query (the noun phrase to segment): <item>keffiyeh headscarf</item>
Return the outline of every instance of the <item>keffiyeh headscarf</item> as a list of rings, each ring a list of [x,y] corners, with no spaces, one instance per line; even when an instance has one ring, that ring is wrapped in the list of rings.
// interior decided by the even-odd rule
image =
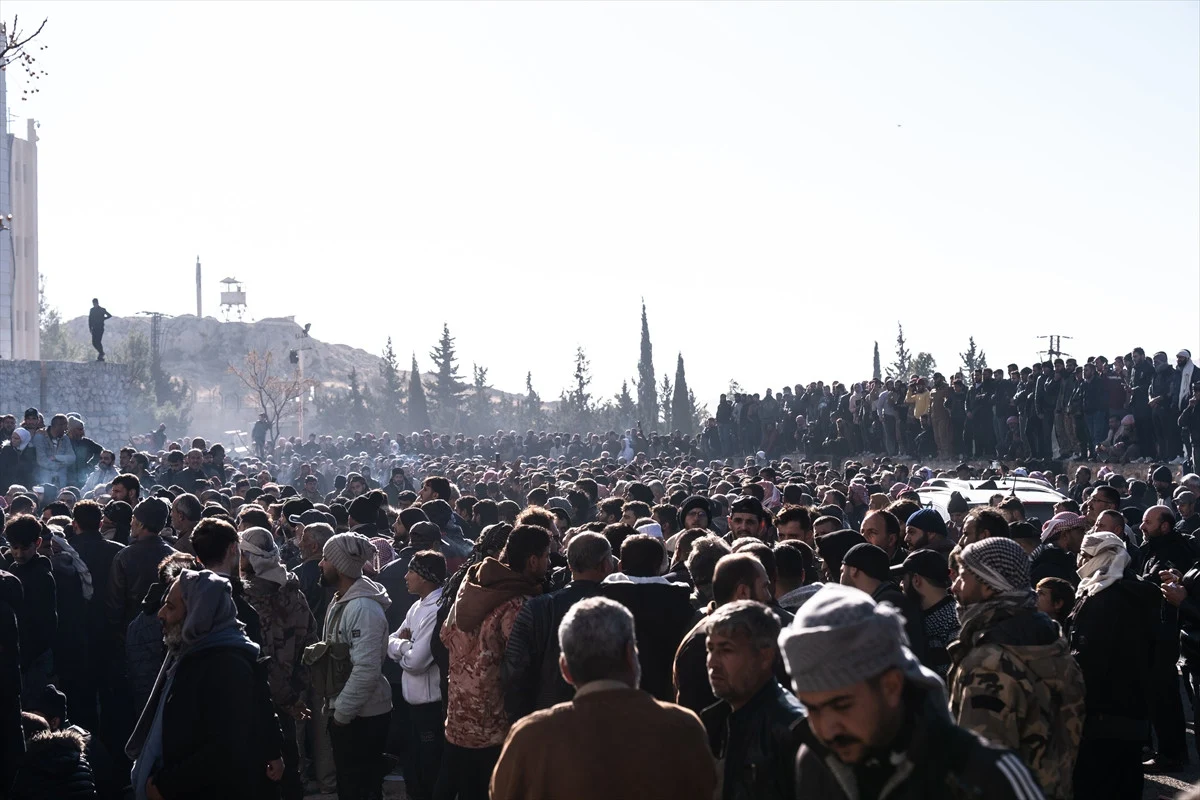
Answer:
[[[243,532],[239,538],[238,549],[249,561],[256,577],[281,585],[287,582],[287,570],[281,561],[278,548],[270,531],[261,527],[252,527]]]
[[[1096,532],[1085,535],[1079,556],[1083,562],[1077,571],[1081,578],[1076,594],[1079,598],[1092,596],[1120,580],[1132,560],[1121,538],[1112,533],[1104,532]]]

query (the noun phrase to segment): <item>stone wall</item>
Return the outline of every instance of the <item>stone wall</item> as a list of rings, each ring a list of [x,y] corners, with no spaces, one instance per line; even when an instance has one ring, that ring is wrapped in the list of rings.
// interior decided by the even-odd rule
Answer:
[[[117,364],[92,362],[19,361],[0,360],[0,413],[16,414],[18,425],[25,409],[32,406],[41,410],[47,424],[54,413],[76,413],[84,419],[87,437],[115,451],[129,439],[128,401],[124,387],[127,379],[126,366]]]

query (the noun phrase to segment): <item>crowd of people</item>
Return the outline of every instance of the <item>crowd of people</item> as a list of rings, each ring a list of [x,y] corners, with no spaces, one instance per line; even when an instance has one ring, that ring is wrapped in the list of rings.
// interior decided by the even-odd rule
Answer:
[[[12,688],[0,703],[0,793],[16,798],[287,798],[334,791],[341,800],[380,799],[385,779],[402,779],[410,799],[555,798],[1121,798],[1140,797],[1145,772],[1178,772],[1188,761],[1182,693],[1200,699],[1200,476],[1178,468],[1194,451],[1196,386],[1187,365],[1165,366],[1136,349],[1127,361],[1089,360],[1080,373],[1069,362],[962,381],[875,382],[725,398],[700,436],[622,434],[353,435],[257,440],[251,452],[158,431],[115,451],[90,440],[78,414],[1,416],[0,681]],[[1144,481],[1108,469],[1027,474],[1062,495],[1049,519],[1034,519],[1011,491],[974,507],[958,492],[944,509],[925,506],[917,489],[933,479],[1004,483],[1006,461],[1117,452],[1096,436],[1113,410],[1135,418],[1120,461],[1150,458]],[[968,458],[944,474],[899,456]]]

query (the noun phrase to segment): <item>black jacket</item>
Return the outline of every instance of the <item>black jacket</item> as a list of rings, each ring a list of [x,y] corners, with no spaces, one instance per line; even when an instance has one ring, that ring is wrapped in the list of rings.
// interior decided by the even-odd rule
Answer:
[[[10,796],[14,800],[94,800],[97,795],[91,768],[83,753],[84,743],[81,736],[73,731],[65,730],[51,733],[43,733],[30,743],[28,750],[14,782]]]
[[[1128,570],[1125,577],[1094,595],[1079,598],[1067,620],[1065,633],[1073,655],[1083,672],[1086,688],[1086,712],[1083,735],[1087,738],[1145,740],[1149,733],[1150,690],[1153,685],[1152,667],[1162,596],[1157,587],[1142,580]]]
[[[74,535],[69,541],[87,567],[92,577],[93,595],[87,606],[87,634],[89,659],[91,664],[107,664],[110,657],[105,630],[105,611],[106,597],[113,561],[123,548],[120,544],[107,540],[97,530]],[[97,673],[97,678],[103,677]]]
[[[23,591],[20,581],[10,573],[0,570],[0,685],[6,688],[0,692],[0,787],[9,785],[25,749],[22,726],[20,700],[21,670],[18,625],[18,615],[21,608]]]
[[[301,589],[304,594],[310,609],[317,623],[318,630],[323,630],[324,623],[327,609],[335,591],[333,587],[326,586],[321,583],[321,572],[318,559],[303,562],[292,571],[299,580]]]
[[[267,757],[262,742],[272,736],[261,713],[260,676],[251,655],[232,647],[215,647],[182,657],[164,706],[162,733],[162,766],[153,779],[166,800],[221,797],[242,800],[254,800],[272,796],[265,774]]]
[[[558,627],[569,609],[578,602],[599,593],[601,584],[594,581],[574,581],[556,592],[529,598],[518,613],[508,639],[501,670],[505,709],[510,724],[535,711],[571,700],[575,690],[562,678],[559,663]]]
[[[896,762],[875,767],[886,775],[893,775],[903,766],[909,772],[887,795],[888,800],[1040,800],[1044,797],[1033,777],[1017,755],[953,724],[946,710],[946,699],[938,692],[930,692],[911,684],[905,690],[906,720],[895,743],[905,743],[893,756]],[[796,797],[826,800],[847,800],[852,795],[844,787],[844,781],[861,786],[870,767],[852,767],[845,765],[816,739],[805,720],[797,724],[797,734],[803,742],[796,760]],[[857,792],[861,800],[874,800],[879,795]],[[876,784],[882,779],[877,772],[873,777]]]
[[[107,629],[112,639],[109,646],[110,663],[123,670],[124,638],[127,626],[141,610],[143,600],[151,585],[157,581],[159,562],[176,551],[160,536],[150,536],[133,540],[117,554],[112,561],[107,589],[106,607]]]
[[[674,657],[696,614],[690,602],[690,591],[687,586],[667,583],[644,583],[610,582],[601,584],[599,594],[624,605],[634,617],[638,652],[642,673],[641,688],[660,700],[670,702],[674,699],[672,672]]]
[[[722,800],[793,800],[796,796],[794,787],[796,754],[800,743],[794,732],[795,724],[805,718],[805,712],[799,701],[772,678],[745,706],[735,711],[724,700],[704,710],[702,717],[714,756],[723,760],[724,772],[722,787]]]
[[[888,602],[903,613],[905,620],[905,628],[909,641],[909,647],[912,652],[920,661],[928,666],[928,651],[924,626],[924,615],[920,607],[909,600],[894,582],[887,581],[880,584],[872,594],[872,599],[877,603]]]
[[[0,448],[0,491],[7,492],[9,486],[16,484],[22,485],[31,490],[35,482],[37,463],[36,452],[32,446],[26,446],[23,450],[19,451],[12,447],[11,442],[4,442]]]
[[[1190,539],[1172,531],[1162,536],[1147,538],[1141,549],[1143,560],[1141,575],[1152,584],[1160,586],[1159,572],[1174,568],[1184,575],[1196,564],[1197,556]],[[1175,607],[1164,603],[1162,607],[1162,627],[1160,631],[1174,640],[1178,627],[1178,613]]]
[[[23,594],[22,606],[18,613],[21,666],[23,672],[28,669],[35,659],[51,648],[58,625],[56,589],[50,560],[43,555],[37,555],[23,565],[11,560],[3,567],[20,580]]]
[[[1069,582],[1073,587],[1077,587],[1080,581],[1076,568],[1076,557],[1055,544],[1051,543],[1037,547],[1033,555],[1030,568],[1031,584],[1035,587],[1040,580],[1047,577],[1054,577],[1061,578]]]

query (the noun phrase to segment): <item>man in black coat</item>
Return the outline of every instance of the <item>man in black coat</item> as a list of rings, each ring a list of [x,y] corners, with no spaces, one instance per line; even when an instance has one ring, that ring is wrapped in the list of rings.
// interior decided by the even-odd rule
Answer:
[[[677,650],[695,618],[695,612],[690,602],[691,590],[686,584],[673,584],[660,576],[665,560],[665,546],[660,538],[638,533],[625,539],[621,547],[620,572],[607,577],[600,587],[600,594],[624,605],[634,616],[636,629],[639,659],[642,669],[641,688],[660,700],[671,702],[675,694],[672,682],[672,665]]]
[[[1157,629],[1158,636],[1152,681],[1153,693],[1153,723],[1158,744],[1158,754],[1147,765],[1147,769],[1158,772],[1173,771],[1187,762],[1185,721],[1178,681],[1177,663],[1180,655],[1178,610],[1172,605],[1164,603]],[[1196,561],[1196,554],[1188,540],[1173,529],[1176,520],[1172,511],[1164,506],[1153,506],[1145,512],[1140,526],[1146,543],[1141,547],[1144,560],[1142,571],[1143,579],[1160,586],[1162,572],[1174,570],[1182,575],[1188,572]]]
[[[792,800],[795,796],[795,758],[800,742],[793,734],[793,725],[804,718],[804,709],[793,695],[780,685],[774,676],[774,663],[779,658],[778,643],[780,620],[766,605],[752,601],[737,601],[721,607],[709,615],[707,644],[710,683],[719,702],[705,709],[702,716],[714,755],[724,767],[721,796],[727,800]]]
[[[103,516],[101,507],[91,500],[79,500],[72,510],[74,532],[69,541],[87,567],[92,579],[93,595],[87,603],[86,613],[87,619],[86,632],[89,669],[86,677],[80,688],[82,695],[70,698],[74,715],[86,729],[94,731],[99,728],[96,707],[99,688],[107,683],[107,670],[103,666],[109,664],[112,656],[107,649],[109,640],[105,635],[105,590],[108,586],[113,560],[122,549],[120,544],[104,538],[100,531]]]
[[[263,753],[263,739],[279,733],[265,730],[264,720],[258,713],[265,687],[257,665],[258,647],[248,639],[238,621],[228,580],[210,571],[184,570],[169,590],[159,613],[170,655],[126,751],[135,760],[133,779],[135,787],[145,787],[149,800],[204,796],[243,799],[278,797],[278,790],[267,777],[268,759]]]
[[[927,658],[926,636],[924,630],[924,616],[922,610],[908,598],[892,579],[890,560],[882,548],[863,542],[851,548],[843,558],[840,584],[857,588],[871,596],[876,603],[888,602],[903,613],[910,651],[923,663]]]
[[[511,724],[531,713],[572,699],[575,690],[562,678],[559,659],[558,627],[571,607],[582,600],[600,594],[602,581],[612,573],[611,543],[599,533],[583,532],[573,537],[567,548],[567,559],[573,580],[559,591],[531,598],[521,607],[508,639],[501,669],[506,714]]]
[[[50,559],[38,553],[45,536],[48,540],[50,533],[38,519],[28,515],[18,515],[7,522],[5,532],[10,544],[9,559],[2,565],[21,582],[23,599],[18,615],[21,671],[23,679],[22,699],[26,703],[31,702],[48,680],[53,668],[51,649],[58,624],[56,588]]]
[[[1082,539],[1079,571],[1083,579],[1078,590],[1078,598],[1064,628],[1073,655],[1082,672],[1086,685],[1086,711],[1083,734],[1074,774],[1074,790],[1077,797],[1139,797],[1143,791],[1142,747],[1149,735],[1156,631],[1163,602],[1156,586],[1138,579],[1122,539],[1113,533],[1091,533]]]
[[[6,571],[0,569],[0,686],[13,687],[20,686],[21,677],[18,617],[22,604],[22,587],[18,578]],[[25,748],[21,716],[21,704],[18,692],[8,689],[0,693],[0,785],[6,786],[10,784]]]

